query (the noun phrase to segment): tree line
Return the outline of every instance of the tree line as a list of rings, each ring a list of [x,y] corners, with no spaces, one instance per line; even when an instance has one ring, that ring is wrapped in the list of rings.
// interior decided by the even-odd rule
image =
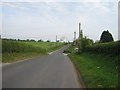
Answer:
[[[2,38],[2,40],[13,41],[21,41],[26,42],[24,41],[31,42],[52,42],[49,40],[45,41],[41,39],[40,40],[28,39],[24,40],[20,39],[14,39]]]

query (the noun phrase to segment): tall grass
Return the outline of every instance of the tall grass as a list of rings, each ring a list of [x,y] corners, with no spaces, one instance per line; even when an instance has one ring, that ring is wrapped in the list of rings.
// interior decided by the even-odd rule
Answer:
[[[56,43],[54,42],[32,42],[24,41],[6,40],[2,40],[2,62],[9,62],[16,61],[16,60],[29,58],[35,56],[44,55],[42,54],[47,54],[47,52],[49,52],[59,48],[65,44],[59,42],[58,41],[57,46],[56,48]]]
[[[2,40],[2,53],[13,53],[26,52],[35,52],[44,53],[47,51],[39,46],[35,46],[35,45],[23,42],[15,41],[6,40]]]
[[[57,43],[57,48],[56,46],[56,42],[23,42],[27,44],[34,45],[36,47],[40,47],[45,50],[47,51],[45,52],[49,52],[53,50],[57,49],[62,46],[64,45],[64,43],[58,42]]]

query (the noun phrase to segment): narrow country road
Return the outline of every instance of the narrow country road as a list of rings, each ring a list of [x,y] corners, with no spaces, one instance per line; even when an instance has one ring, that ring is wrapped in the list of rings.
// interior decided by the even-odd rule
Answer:
[[[74,67],[67,55],[66,55],[62,52],[69,46],[66,46],[62,48],[50,54],[50,55],[39,57],[32,59],[16,63],[11,64],[4,66],[3,65],[2,71],[3,69],[2,78],[2,87],[5,88],[80,88],[82,87],[79,82],[78,77],[77,75]]]

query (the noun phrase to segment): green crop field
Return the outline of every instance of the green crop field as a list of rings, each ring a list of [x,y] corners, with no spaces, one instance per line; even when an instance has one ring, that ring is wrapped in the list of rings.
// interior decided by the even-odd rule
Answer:
[[[28,41],[30,42],[24,41],[18,41],[6,40],[2,40],[2,62],[12,62],[17,60],[29,58],[34,56],[38,56],[47,54],[47,53],[57,49],[63,46],[64,44],[65,43],[57,42],[57,48],[56,46],[56,42],[32,42]]]
[[[27,44],[34,45],[36,47],[40,47],[48,52],[56,49],[56,42],[24,42]],[[57,42],[57,46],[59,47],[60,46],[64,44],[60,42],[59,42]]]

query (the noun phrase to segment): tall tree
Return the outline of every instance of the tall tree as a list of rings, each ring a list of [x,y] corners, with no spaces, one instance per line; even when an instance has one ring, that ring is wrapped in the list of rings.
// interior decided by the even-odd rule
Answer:
[[[108,31],[103,31],[100,38],[100,42],[109,42],[113,41],[113,38],[111,33],[107,30]]]

